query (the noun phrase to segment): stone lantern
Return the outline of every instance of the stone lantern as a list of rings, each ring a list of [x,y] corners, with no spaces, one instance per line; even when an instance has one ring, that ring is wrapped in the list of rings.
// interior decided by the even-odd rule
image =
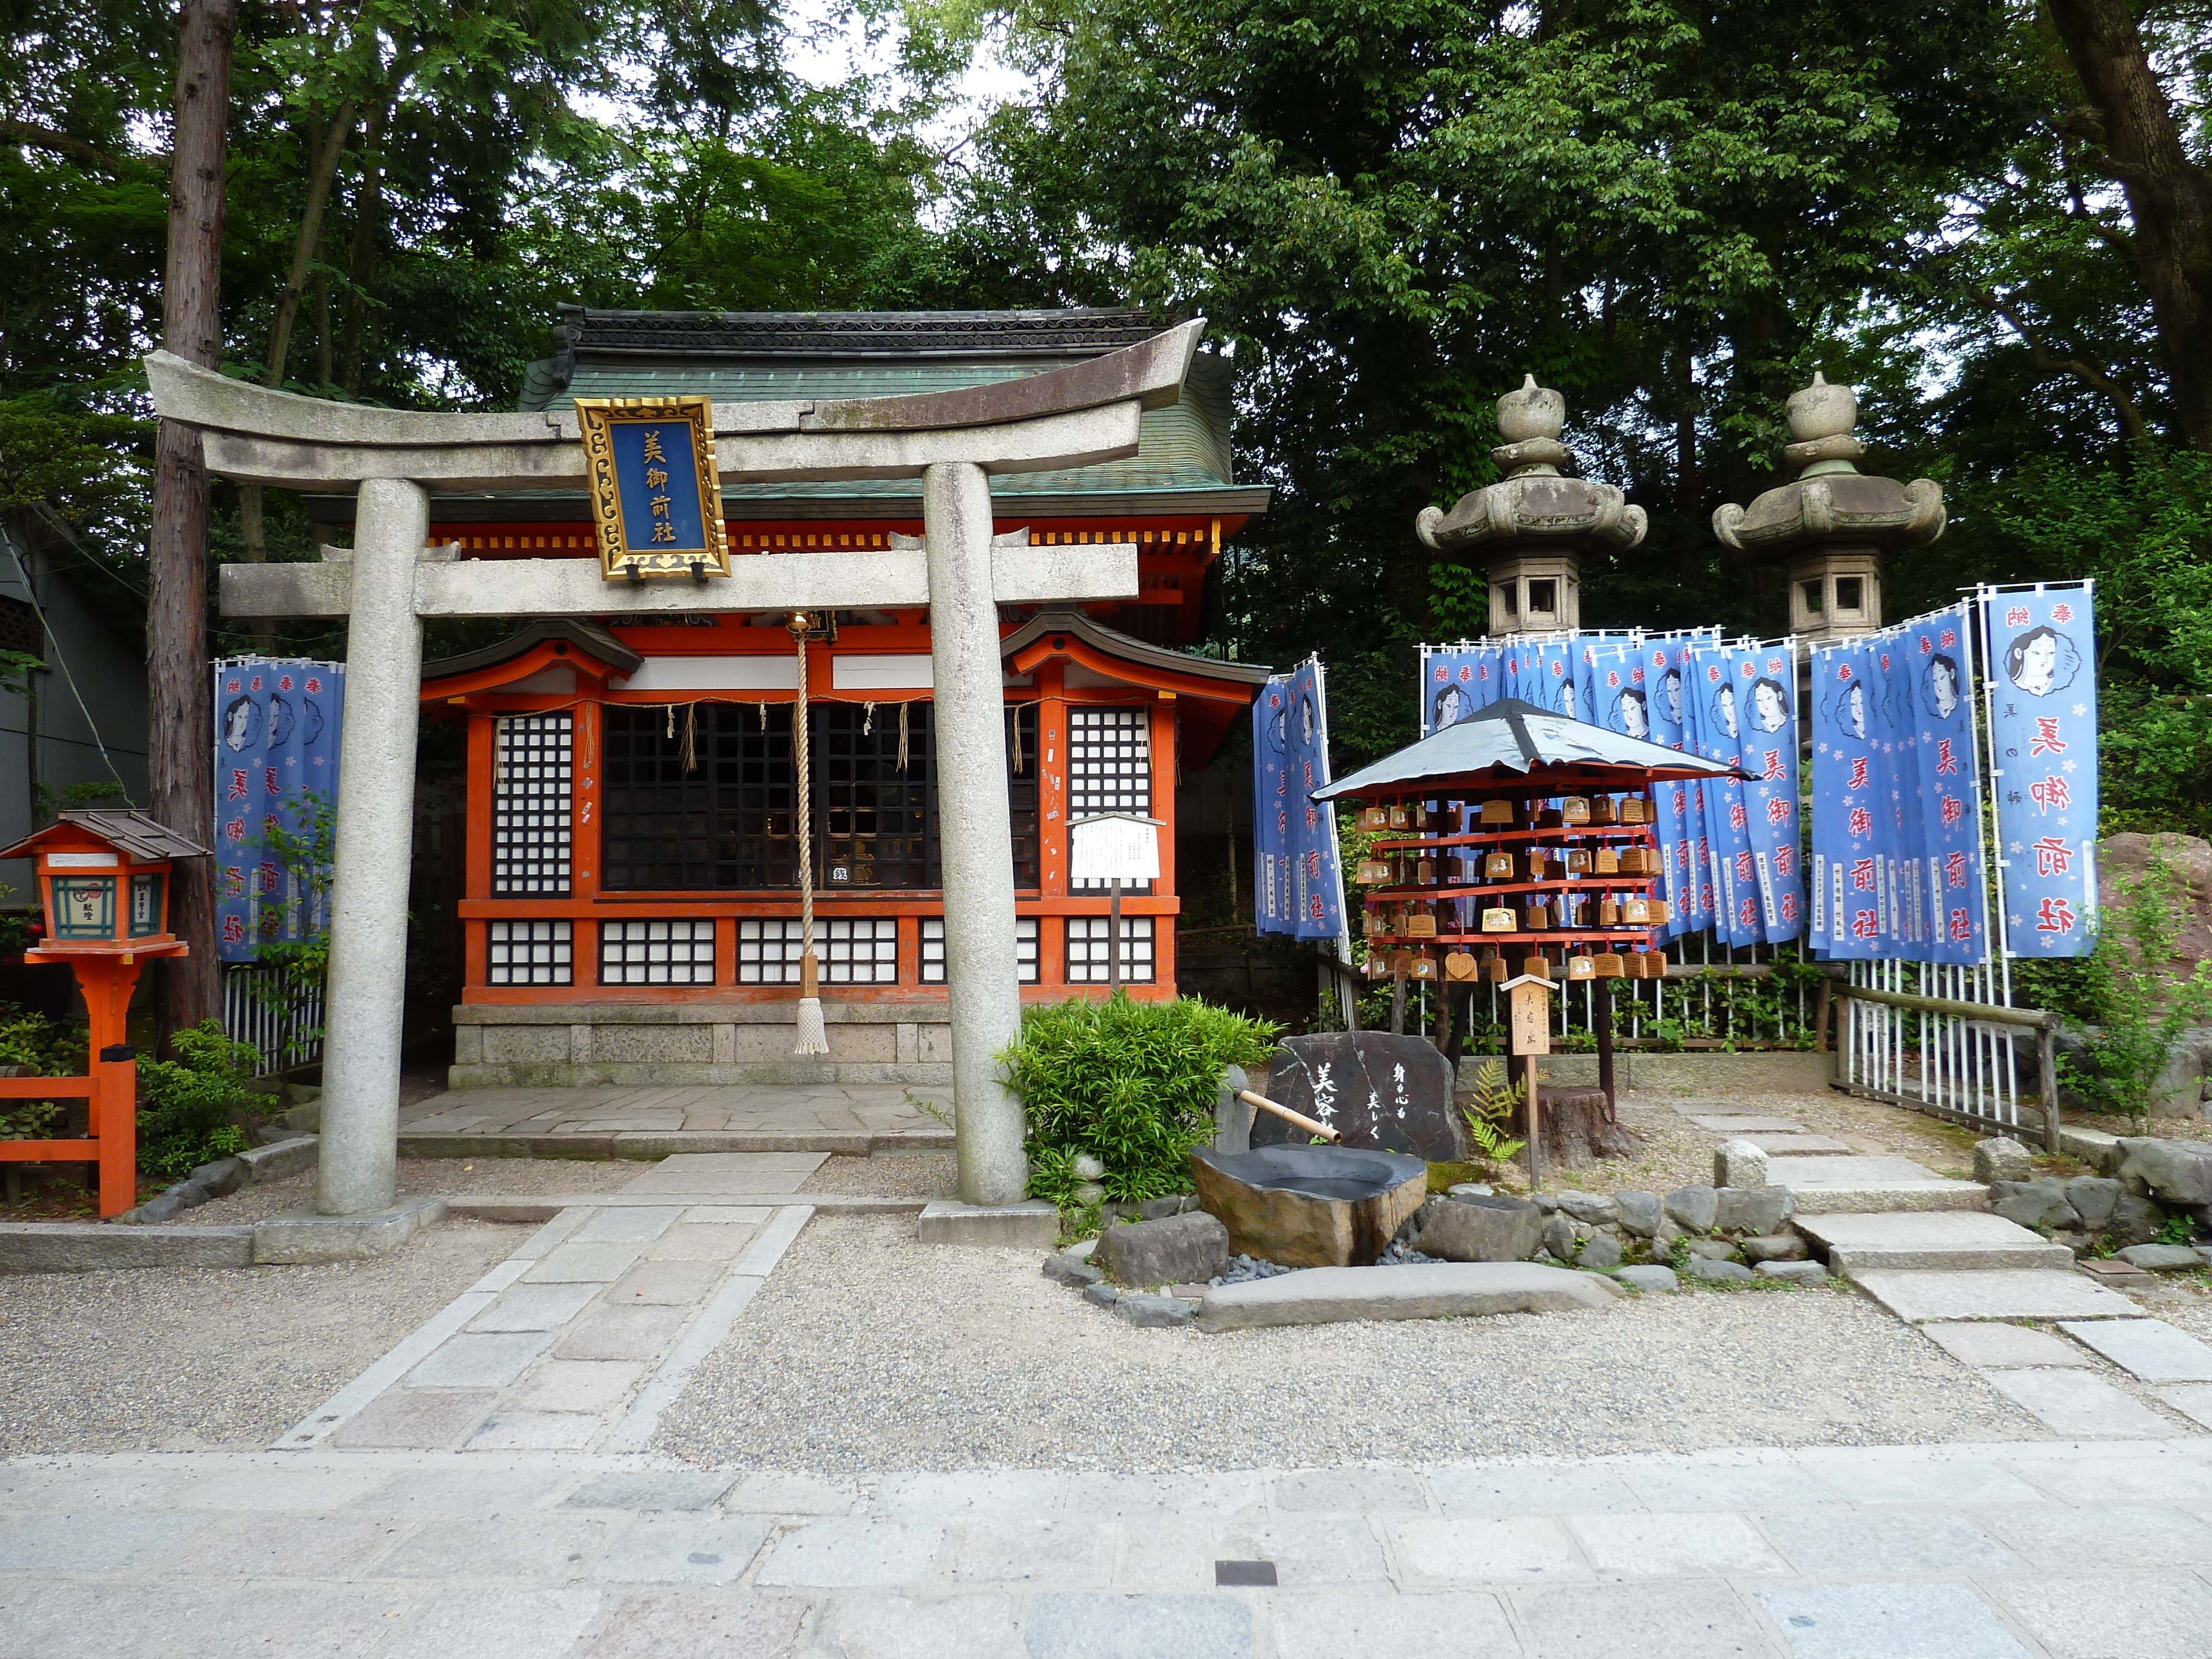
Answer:
[[[1562,475],[1572,458],[1562,441],[1565,401],[1558,391],[1538,387],[1530,374],[1521,389],[1496,400],[1498,423],[1504,444],[1492,451],[1492,459],[1508,475],[1499,482],[1464,495],[1448,514],[1431,506],[1418,514],[1415,531],[1425,545],[1443,552],[1481,552],[1487,563],[1491,635],[1570,631],[1579,627],[1580,556],[1590,549],[1624,550],[1638,544],[1646,532],[1644,510],[1627,504],[1619,488]]]
[[[1785,410],[1793,441],[1784,452],[1785,460],[1800,469],[1796,481],[1759,495],[1748,507],[1723,504],[1714,514],[1715,534],[1725,547],[1783,558],[1788,571],[1790,632],[1813,639],[1847,637],[1875,630],[1883,623],[1881,590],[1881,555],[1887,549],[1922,545],[1940,538],[1946,521],[1942,488],[1928,478],[1901,484],[1891,478],[1860,474],[1854,463],[1865,454],[1865,445],[1853,434],[1858,406],[1851,387],[1829,385],[1817,371],[1812,385],[1789,398]]]

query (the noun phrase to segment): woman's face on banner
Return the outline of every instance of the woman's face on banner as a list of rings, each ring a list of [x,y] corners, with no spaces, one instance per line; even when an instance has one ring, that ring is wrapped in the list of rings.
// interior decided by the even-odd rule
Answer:
[[[1301,698],[1301,720],[1304,743],[1310,747],[1314,743],[1316,728],[1316,718],[1314,704],[1310,697]]]
[[[1620,704],[1624,726],[1627,735],[1639,738],[1647,736],[1649,732],[1648,714],[1643,694],[1633,691],[1623,692]]]
[[[1770,732],[1781,731],[1787,721],[1787,709],[1781,691],[1771,684],[1762,681],[1754,687],[1755,719],[1759,729]]]
[[[1436,726],[1438,730],[1456,723],[1462,716],[1463,706],[1463,695],[1457,686],[1449,686],[1437,697],[1436,704]]]
[[[1662,698],[1662,705],[1671,723],[1679,726],[1682,720],[1682,686],[1681,677],[1678,672],[1670,671],[1662,676],[1661,684]]]
[[[249,741],[256,712],[251,699],[240,697],[230,703],[225,712],[224,741],[227,747],[235,752],[242,750]]]
[[[2046,632],[2039,632],[2028,640],[2021,653],[2019,669],[2013,678],[2020,689],[2032,695],[2043,696],[2050,690],[2055,679],[2058,659],[2058,647],[2056,635]]]
[[[1721,725],[1727,734],[1732,738],[1739,736],[1740,732],[1735,695],[1733,685],[1723,684],[1720,689],[1717,701]]]
[[[1864,689],[1863,685],[1856,684],[1850,687],[1846,697],[1846,718],[1854,735],[1863,739],[1867,734]]]
[[[1956,669],[1948,661],[1939,658],[1931,664],[1930,678],[1936,712],[1940,716],[1948,716],[1956,709],[1959,701]]]

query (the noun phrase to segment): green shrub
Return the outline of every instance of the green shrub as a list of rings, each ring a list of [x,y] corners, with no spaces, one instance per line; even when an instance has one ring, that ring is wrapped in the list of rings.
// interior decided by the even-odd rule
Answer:
[[[141,1060],[137,1067],[142,1097],[137,1116],[139,1168],[149,1174],[179,1179],[199,1165],[247,1149],[248,1142],[236,1120],[248,1113],[255,1098],[247,1086],[258,1057],[252,1046],[230,1041],[211,1018],[199,1025],[174,1032],[172,1040],[179,1060]]]
[[[69,1025],[11,1004],[0,1004],[0,1066],[21,1067],[33,1076],[82,1076],[86,1067],[88,1030],[82,1024]],[[0,1139],[42,1139],[53,1138],[64,1109],[61,1102],[0,1098]]]
[[[1212,1138],[1216,1094],[1226,1065],[1256,1066],[1270,1055],[1279,1028],[1186,998],[1170,1002],[1135,1002],[1122,993],[1104,1002],[1081,998],[1026,1011],[1018,1042],[1000,1055],[1024,1102],[1030,1168],[1029,1194],[1069,1209],[1080,1181],[1073,1160],[1087,1152],[1105,1165],[1102,1183],[1110,1199],[1130,1203],[1183,1190],[1188,1186],[1188,1153]]]

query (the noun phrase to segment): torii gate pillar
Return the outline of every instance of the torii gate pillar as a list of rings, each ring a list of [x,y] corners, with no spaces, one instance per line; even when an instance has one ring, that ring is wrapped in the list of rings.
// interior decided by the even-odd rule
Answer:
[[[990,474],[1079,467],[1136,453],[1140,411],[1175,403],[1204,323],[1193,320],[1129,349],[1068,368],[959,392],[886,398],[717,406],[717,461],[726,478],[921,478],[925,544],[878,552],[748,555],[703,592],[691,582],[603,582],[594,560],[461,561],[427,545],[430,494],[441,488],[476,493],[581,483],[585,463],[574,413],[468,416],[358,409],[248,386],[156,352],[146,362],[158,412],[202,431],[210,472],[245,483],[358,493],[355,548],[315,564],[225,566],[220,574],[225,615],[348,617],[348,700],[342,739],[317,1206],[325,1215],[369,1215],[393,1206],[422,617],[927,607],[931,617],[940,786],[939,815],[960,1197],[971,1205],[1017,1202],[1026,1187],[1023,1112],[995,1058],[1020,1032],[1008,789],[1004,768],[998,606],[1133,597],[1138,587],[1134,547],[1028,548],[1025,535],[994,540]]]

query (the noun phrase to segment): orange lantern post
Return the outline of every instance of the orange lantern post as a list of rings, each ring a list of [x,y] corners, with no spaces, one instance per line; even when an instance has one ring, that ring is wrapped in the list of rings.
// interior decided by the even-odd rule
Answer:
[[[173,860],[210,854],[140,811],[125,810],[64,811],[57,823],[1,852],[0,858],[35,856],[46,929],[45,943],[24,954],[27,963],[66,962],[72,969],[87,1007],[90,1036],[88,1076],[0,1079],[0,1097],[44,1099],[83,1097],[88,1101],[88,1139],[79,1140],[0,1140],[0,1161],[90,1161],[98,1166],[98,1212],[104,1219],[131,1208],[136,1201],[136,1054],[127,1042],[126,1015],[142,967],[149,958],[185,956],[189,947],[168,931]]]

